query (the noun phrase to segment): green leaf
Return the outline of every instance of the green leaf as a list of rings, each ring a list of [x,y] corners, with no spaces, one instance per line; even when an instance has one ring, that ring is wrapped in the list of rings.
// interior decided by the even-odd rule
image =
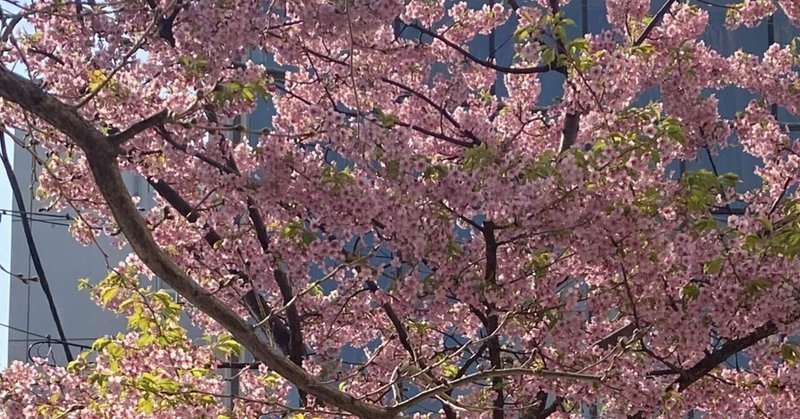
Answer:
[[[114,342],[109,342],[105,347],[105,353],[109,355],[109,357],[116,360],[120,359],[123,355],[123,348],[118,344]]]
[[[448,171],[446,167],[441,165],[431,165],[425,169],[424,174],[423,172],[423,177],[430,180],[437,181],[443,178],[447,175]]]
[[[583,38],[575,38],[569,45],[569,49],[574,53],[572,54],[577,54],[578,52],[587,51],[589,48],[588,42]]]
[[[107,78],[105,74],[102,70],[93,70],[89,72],[89,78],[88,91],[93,92],[100,88],[100,86],[104,83]]]
[[[247,100],[251,102],[257,101],[256,100],[256,94],[249,88],[246,87],[241,90],[241,95]]]
[[[400,118],[393,114],[384,113],[381,109],[376,109],[375,112],[376,117],[376,121],[381,128],[389,129],[393,128],[396,124],[400,122]]]
[[[310,244],[316,239],[316,235],[312,232],[305,229],[302,233],[301,237],[302,241],[305,245],[309,245]]]
[[[151,414],[154,408],[154,404],[149,394],[145,393],[141,397],[138,401],[136,406],[137,410],[145,414]]]
[[[631,53],[636,56],[642,57],[646,58],[652,55],[655,49],[651,44],[645,42],[637,46],[635,46],[631,49]]]
[[[90,279],[88,278],[82,278],[78,280],[77,290],[91,289]]]
[[[426,322],[422,321],[418,321],[413,319],[408,320],[410,328],[417,332],[417,333],[421,335],[425,335],[430,328],[430,327]]]
[[[324,295],[323,289],[322,288],[320,284],[315,284],[314,286],[310,288],[309,293],[312,296],[320,296]]]
[[[478,146],[470,148],[465,154],[460,165],[461,169],[465,171],[471,171],[481,167],[489,163],[494,158],[494,151],[485,143],[483,143]]]
[[[459,371],[459,367],[455,364],[450,362],[444,362],[442,365],[442,369],[443,375],[447,378],[454,378]]]
[[[792,366],[796,364],[797,360],[798,352],[797,348],[793,345],[789,343],[782,344],[780,349],[781,351],[781,357],[783,361]]]
[[[66,368],[69,373],[74,374],[78,373],[83,363],[79,360],[74,360],[68,363]]]
[[[530,37],[531,33],[531,27],[526,27],[519,29],[515,32],[514,36],[518,43],[519,42],[525,42]]]
[[[400,174],[400,164],[398,160],[391,160],[384,162],[385,168],[386,166],[387,175],[389,179],[393,180],[398,178]]]
[[[767,388],[769,392],[775,394],[783,392],[785,385],[781,383],[782,382],[778,379],[771,379],[767,384]]]
[[[722,259],[717,258],[703,265],[703,270],[704,274],[712,275],[717,274],[721,271],[722,267]]]
[[[452,240],[450,240],[447,246],[446,251],[447,255],[451,257],[459,256],[458,255],[462,253],[460,252],[462,251],[460,245],[456,242]]]
[[[156,340],[156,336],[150,333],[143,333],[137,340],[137,345],[141,347],[145,347],[151,345]]]
[[[694,230],[700,233],[706,233],[713,230],[719,228],[719,221],[715,220],[714,217],[709,216],[705,217],[701,217],[697,219],[694,223]]]
[[[746,283],[744,289],[745,293],[751,296],[758,297],[769,284],[769,280],[765,278],[758,278],[760,279],[753,280]]]
[[[101,301],[103,305],[108,305],[109,302],[118,295],[122,288],[115,286],[111,286],[102,290],[100,297]]]
[[[737,186],[738,184],[742,182],[738,175],[734,173],[729,172],[719,176],[719,180],[723,187],[728,187],[733,188]]]
[[[695,300],[699,297],[700,289],[697,283],[691,282],[683,287],[682,292],[682,299],[687,302]]]
[[[597,152],[601,151],[606,148],[606,142],[602,139],[601,139],[597,141],[592,145],[591,149],[593,152]]]
[[[767,218],[763,217],[755,217],[756,221],[767,231],[771,233],[775,230],[773,225]]]
[[[220,335],[217,340],[216,347],[217,349],[226,354],[233,355],[237,355],[241,353],[241,344],[237,341],[231,337],[224,335]]]
[[[542,49],[541,55],[543,60],[545,64],[553,64],[556,60],[556,54],[554,50],[551,48],[547,47]]]
[[[210,64],[208,60],[200,58],[193,59],[189,57],[180,57],[179,62],[189,76],[198,77],[204,75],[210,68]]]

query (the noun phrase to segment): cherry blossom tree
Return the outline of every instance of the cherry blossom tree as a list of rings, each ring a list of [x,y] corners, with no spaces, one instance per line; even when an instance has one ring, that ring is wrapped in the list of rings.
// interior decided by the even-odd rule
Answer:
[[[220,0],[4,1],[0,79],[5,141],[27,146],[41,167],[37,195],[55,209],[73,208],[80,215],[70,230],[87,246],[107,234],[132,252],[101,281],[81,283],[97,303],[130,319],[128,332],[99,339],[66,367],[16,362],[0,374],[1,412],[9,417],[340,417],[445,417],[538,418],[580,416],[581,406],[596,405],[604,417],[678,417],[696,409],[711,417],[797,417],[800,380],[796,347],[787,340],[800,324],[800,199],[797,195],[800,148],[771,110],[776,107],[800,116],[800,51],[797,43],[772,45],[759,56],[741,52],[725,55],[699,40],[709,25],[708,11],[692,1],[607,0],[609,30],[578,37],[561,0],[488,2],[480,8],[441,0]],[[677,173],[675,164],[736,146],[759,160],[760,187],[742,191],[736,175],[701,169]],[[795,0],[747,0],[729,5],[725,30],[758,25],[778,12],[800,27],[800,8]],[[500,28],[512,28],[513,60],[470,52],[470,44]],[[146,178],[157,194],[154,207],[143,214],[121,180],[123,172]],[[256,131],[229,123],[267,98],[276,108],[269,129]],[[738,88],[756,97],[733,118],[721,117],[715,91]],[[220,367],[243,349],[256,361],[237,373],[239,391],[231,395]],[[555,105],[539,100],[544,83],[558,83],[564,94]],[[251,50],[275,56],[275,69],[245,59]],[[180,304],[149,282],[156,276],[181,295]],[[181,315],[207,334],[203,341],[189,339]],[[742,352],[747,358],[734,368],[722,365]]]

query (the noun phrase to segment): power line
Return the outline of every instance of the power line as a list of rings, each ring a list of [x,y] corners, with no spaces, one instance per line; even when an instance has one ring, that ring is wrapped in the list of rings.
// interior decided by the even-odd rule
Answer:
[[[37,217],[35,216],[44,217],[56,218],[61,219],[70,220],[73,218],[68,214],[52,214],[47,212],[39,211],[22,211],[11,209],[0,209],[0,214],[5,214],[14,216],[18,216],[23,213],[24,213],[30,217]]]
[[[63,222],[51,221],[33,218],[33,216],[38,216],[59,219],[63,219],[69,221],[76,219],[69,215],[61,215],[45,214],[27,211],[24,214],[28,216],[28,222],[34,222],[44,224],[57,226],[70,227],[71,224]],[[0,216],[7,215],[11,216],[14,221],[20,220],[23,218],[23,212],[12,210],[0,209]],[[104,230],[100,227],[89,226],[90,229],[95,230]]]
[[[61,222],[56,222],[38,219],[30,219],[30,217],[27,221],[32,223],[36,223],[49,225],[66,227],[70,227],[70,224]],[[21,216],[13,215],[12,214],[13,221],[21,221]],[[92,229],[98,229],[96,228],[92,227],[94,228]]]
[[[23,227],[29,249],[29,252],[43,290],[48,301],[48,304],[67,358],[68,362],[74,361],[70,347],[66,342],[67,340],[57,310],[36,246],[26,212],[24,202],[19,184],[13,171],[13,168],[9,160],[5,142],[5,133],[0,131],[0,156],[16,202],[19,209]]]
[[[8,329],[31,335],[39,338],[46,339],[49,337],[47,336],[32,332],[29,330],[18,328],[7,324],[1,323],[0,322],[0,326],[8,328]]]
[[[30,354],[30,350],[35,347],[40,345],[59,344],[65,344],[82,349],[92,349],[91,346],[78,343],[75,341],[88,340],[94,341],[98,337],[88,338],[75,338],[68,340],[53,339],[49,336],[40,334],[6,324],[0,322],[0,327],[5,327],[12,330],[28,334],[41,339],[43,339],[31,342],[28,348],[28,354]],[[222,369],[233,369],[237,370],[246,369],[258,369],[261,364],[258,362],[252,362],[248,363],[244,362],[228,362],[222,361],[217,364],[217,368]],[[9,339],[9,343],[23,340]]]
[[[54,339],[47,337],[46,339],[34,341],[28,346],[26,353],[26,357],[29,362],[34,360],[32,353],[34,350],[38,358],[48,358],[52,357],[54,363],[50,366],[55,366],[56,362],[52,352],[52,344],[59,344],[66,345],[78,348],[82,350],[91,349],[93,348],[90,346]],[[47,347],[47,353],[45,356],[41,356],[40,349],[43,345]]]

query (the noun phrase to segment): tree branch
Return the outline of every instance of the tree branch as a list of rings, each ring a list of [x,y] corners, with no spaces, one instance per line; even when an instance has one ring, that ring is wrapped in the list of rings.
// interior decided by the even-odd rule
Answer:
[[[562,129],[562,134],[559,146],[559,154],[571,148],[575,144],[579,130],[580,120],[580,114],[576,113],[569,113],[565,116],[564,125]]]
[[[503,369],[496,369],[474,373],[460,378],[445,382],[429,389],[423,391],[390,409],[390,413],[399,413],[425,400],[446,392],[462,385],[484,379],[490,379],[496,377],[527,375],[540,377],[555,378],[601,383],[602,379],[600,376],[585,374],[565,372],[540,369],[522,368],[507,368]]]
[[[193,223],[198,219],[198,215],[194,208],[187,202],[168,184],[162,180],[159,180],[149,177],[147,182],[154,188],[158,194],[190,222]],[[212,248],[218,242],[223,239],[210,225],[206,224],[202,227],[207,231],[204,238]]]
[[[667,0],[661,8],[656,14],[633,44],[634,46],[638,46],[646,40],[652,30],[659,24],[663,17],[669,10],[675,0]]]
[[[174,140],[174,139],[164,126],[158,125],[156,128],[156,132],[169,144],[175,148],[196,158],[216,168],[225,173],[231,174],[235,173],[232,169],[200,152],[190,152],[185,144],[183,145]]]
[[[293,302],[294,296],[291,283],[285,273],[281,269],[276,269],[273,274],[275,282],[278,286],[286,308],[288,322],[291,333],[291,337],[289,357],[296,364],[301,366],[303,357],[305,351],[300,320],[296,306]],[[261,215],[254,200],[250,197],[247,197],[248,213],[256,231],[256,235],[264,253],[269,253],[269,238]]]
[[[498,247],[495,234],[495,224],[491,221],[485,221],[481,230],[483,234],[486,249],[485,252],[486,261],[484,277],[487,286],[495,286],[497,273],[497,249]],[[487,348],[489,351],[489,359],[492,369],[497,370],[503,367],[501,355],[499,337],[494,335],[499,326],[498,318],[497,314],[493,312],[495,308],[493,303],[483,302],[486,306],[486,317],[482,320],[488,334],[493,335],[486,343]],[[492,419],[503,419],[505,415],[504,409],[505,403],[504,380],[502,376],[496,376],[492,378],[492,387],[496,394],[493,404],[492,415]]]
[[[4,68],[0,68],[0,97],[32,113],[69,137],[85,154],[96,183],[121,230],[136,253],[150,270],[176,291],[190,303],[218,322],[260,362],[321,401],[358,416],[373,418],[390,418],[396,416],[397,412],[358,400],[353,396],[320,382],[261,340],[250,325],[241,318],[228,306],[186,275],[162,250],[153,238],[125,186],[116,160],[117,148],[109,144],[105,136],[77,114],[77,109],[61,102],[43,91],[39,86]]]
[[[558,152],[561,153],[569,149],[575,144],[579,130],[581,114],[577,112],[570,112],[565,115],[564,124],[562,128],[562,134],[558,148]],[[549,5],[551,12],[554,16],[560,12],[560,6],[558,0],[549,0]],[[556,41],[556,45],[559,52],[566,53],[566,47],[561,39],[557,38]],[[569,75],[565,66],[561,66],[556,69],[567,78],[567,82],[569,82]]]
[[[115,146],[120,146],[133,137],[151,127],[165,123],[168,116],[168,111],[165,109],[153,114],[142,120],[133,124],[128,129],[108,137],[108,141]]]
[[[256,293],[254,289],[250,289],[241,299],[252,316],[259,322],[268,319],[270,330],[277,345],[286,354],[290,353],[291,334],[288,327],[282,321],[275,317],[271,317],[272,311],[267,303],[261,295]],[[147,179],[161,197],[190,222],[195,222],[198,218],[198,214],[194,208],[170,186],[166,182],[149,178]],[[204,239],[212,249],[222,238],[213,228],[207,224],[203,226],[207,231]],[[250,280],[244,273],[231,269],[230,272],[245,280]]]
[[[473,143],[472,145],[480,145],[482,142],[471,131],[465,130],[462,127],[448,111],[426,96],[408,86],[385,77],[382,77],[381,80],[391,85],[399,88],[408,92],[422,100],[431,106],[437,111],[446,119],[458,130],[460,134],[464,135],[471,139]]]
[[[520,68],[516,67],[508,67],[498,65],[490,61],[484,60],[472,54],[457,44],[453,42],[433,31],[416,24],[410,24],[400,21],[400,23],[409,27],[417,30],[442,42],[449,47],[456,50],[466,58],[471,61],[482,66],[495,70],[502,73],[513,74],[528,74],[543,73],[551,71],[562,71],[563,67],[554,67],[549,64],[541,66]]]
[[[682,392],[694,383],[702,378],[709,372],[721,364],[730,357],[754,345],[764,339],[777,333],[778,329],[777,325],[771,321],[768,321],[750,333],[740,338],[726,341],[720,348],[714,351],[685,371],[681,372],[680,377],[672,384],[678,386],[678,391]]]

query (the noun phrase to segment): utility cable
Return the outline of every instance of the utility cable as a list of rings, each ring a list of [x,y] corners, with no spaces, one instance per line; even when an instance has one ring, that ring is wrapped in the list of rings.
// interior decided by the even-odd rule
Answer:
[[[32,332],[29,330],[18,328],[7,324],[1,323],[0,322],[0,327],[5,327],[11,330],[17,331],[18,332],[27,334],[39,338],[45,339],[49,338],[47,336]]]
[[[37,211],[39,212],[29,211],[24,212],[31,217],[45,217],[50,218],[63,219],[68,221],[71,220],[71,216],[68,214],[52,214],[47,212]],[[0,213],[10,215],[18,215],[21,211],[16,210],[12,209],[0,209]]]
[[[20,187],[15,175],[11,164],[8,155],[5,142],[5,136],[4,132],[0,131],[0,154],[6,174],[13,191],[14,197],[18,207],[31,258],[33,263],[46,298],[68,361],[69,362],[73,361],[73,357],[64,332],[50,288],[43,268],[39,256],[28,219],[26,210]]]

